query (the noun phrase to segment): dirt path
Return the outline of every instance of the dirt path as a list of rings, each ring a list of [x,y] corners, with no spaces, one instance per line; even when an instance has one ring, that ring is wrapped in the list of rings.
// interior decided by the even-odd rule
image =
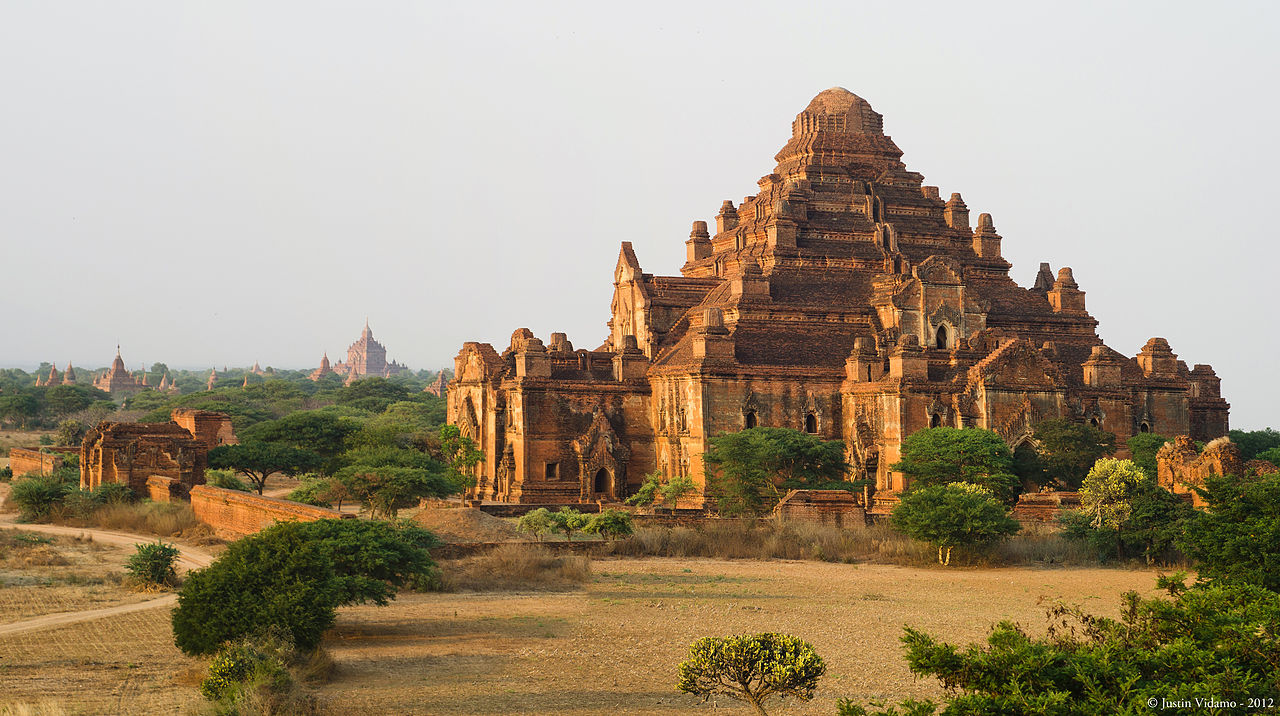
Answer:
[[[113,607],[52,614],[18,622],[0,625],[0,636],[91,620],[147,609],[173,605],[177,599],[177,595],[169,593],[147,601]],[[94,541],[115,545],[128,546],[154,542],[157,538],[153,537],[98,529],[39,524],[18,524],[14,522],[15,513],[0,514],[0,529],[11,529],[65,536],[91,536]],[[207,567],[214,559],[214,555],[185,545],[176,545],[180,551],[178,565],[182,571]]]

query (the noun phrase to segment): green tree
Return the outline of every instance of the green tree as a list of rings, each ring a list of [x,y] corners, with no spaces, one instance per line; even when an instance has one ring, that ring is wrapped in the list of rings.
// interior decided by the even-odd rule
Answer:
[[[1259,453],[1258,453],[1255,459],[1264,460],[1280,468],[1280,448],[1272,448]]]
[[[1280,447],[1280,432],[1269,427],[1264,429],[1251,431],[1235,430],[1230,430],[1228,434],[1232,442],[1240,448],[1244,461],[1256,459],[1259,454],[1270,449]]]
[[[572,541],[572,533],[582,530],[589,522],[590,516],[571,509],[563,506],[559,511],[547,513],[553,525],[553,530],[565,533],[567,541]]]
[[[922,716],[939,712],[948,716],[987,714],[1040,714],[1046,716],[1093,716],[1097,714],[1146,714],[1167,702],[1212,698],[1237,704],[1216,712],[1230,714],[1256,713],[1257,708],[1247,706],[1249,698],[1272,702],[1280,687],[1280,595],[1252,585],[1214,583],[1187,589],[1177,575],[1159,583],[1171,592],[1172,599],[1144,599],[1134,592],[1123,594],[1119,620],[1090,615],[1077,608],[1056,605],[1049,610],[1049,632],[1044,637],[1032,637],[1013,622],[1003,621],[992,630],[985,645],[955,646],[908,627],[902,639],[911,671],[918,676],[934,675],[948,692],[946,704],[910,701],[874,712],[845,699],[837,705],[840,716],[893,715],[903,713]]]
[[[551,511],[546,508],[538,508],[521,516],[517,523],[517,530],[524,533],[533,534],[540,543],[544,535],[556,529],[556,523],[552,516]]]
[[[793,636],[775,633],[700,639],[690,646],[688,658],[679,664],[677,690],[707,698],[723,696],[749,704],[759,715],[768,716],[764,706],[770,699],[792,697],[804,702],[813,699],[819,679],[826,673],[826,665],[810,644]]]
[[[59,423],[57,437],[57,444],[61,446],[79,446],[85,434],[85,427],[79,420],[69,419]]]
[[[278,419],[262,422],[248,428],[239,436],[242,441],[280,444],[315,453],[326,461],[321,470],[327,475],[331,475],[339,466],[333,462],[345,449],[347,438],[361,428],[358,421],[328,412],[316,410],[309,410],[290,414]]]
[[[1033,434],[1046,474],[1064,488],[1073,489],[1078,487],[1092,466],[1098,459],[1115,451],[1116,435],[1082,423],[1076,423],[1060,418],[1043,421],[1035,427]]]
[[[633,534],[633,527],[630,513],[616,509],[607,509],[590,517],[582,530],[589,534],[597,534],[610,539],[615,539]]]
[[[231,445],[220,445],[211,450],[208,457],[209,467],[234,470],[249,479],[258,493],[262,494],[266,481],[270,475],[278,473],[293,476],[299,475],[318,468],[322,462],[322,457],[312,452],[274,443],[250,442]]]
[[[850,470],[844,456],[844,445],[839,441],[824,441],[813,435],[790,429],[758,427],[712,437],[703,458],[706,465],[708,492],[717,500],[721,513],[730,516],[763,514],[774,507],[787,489],[824,489],[835,483],[842,483]]]
[[[1082,508],[1089,515],[1093,528],[1112,532],[1115,541],[1117,556],[1124,557],[1122,527],[1131,517],[1134,497],[1143,487],[1154,481],[1131,461],[1103,458],[1096,463],[1086,476],[1079,491]]]
[[[350,450],[342,458],[349,463],[335,475],[346,487],[351,498],[360,501],[364,508],[376,516],[394,517],[398,509],[412,506],[425,497],[443,497],[453,494],[458,487],[447,477],[447,467],[425,452],[407,448],[382,447]]]
[[[98,400],[109,399],[109,395],[103,391],[88,386],[72,385],[58,385],[45,389],[43,403],[48,414],[54,416],[62,416],[88,408],[91,404]]]
[[[337,606],[369,602],[385,606],[400,588],[435,569],[427,550],[437,543],[431,534],[418,528],[360,520],[322,520],[306,523],[284,522],[233,543],[210,567],[188,574],[172,617],[176,645],[189,655],[211,654],[230,640],[274,626],[286,630],[300,649],[312,649],[318,644],[324,631],[333,624]]]
[[[633,495],[625,500],[625,504],[640,506],[648,506],[653,505],[660,495],[659,491],[662,485],[662,474],[658,471],[654,471],[644,476],[641,486],[637,489]]]
[[[1201,576],[1239,580],[1280,592],[1280,503],[1280,473],[1248,477],[1206,477],[1204,488],[1197,490],[1206,503],[1206,510],[1195,512],[1187,521],[1180,546],[1184,553],[1194,561]]]
[[[1126,442],[1132,456],[1131,460],[1150,477],[1154,480],[1158,478],[1156,455],[1162,446],[1172,439],[1153,433],[1139,433],[1129,438]]]
[[[909,485],[929,486],[963,482],[979,485],[988,489],[995,498],[1007,504],[1014,504],[1020,491],[1020,482],[1014,474],[1013,456],[1008,446],[998,434],[992,431],[972,428],[962,429],[939,427],[917,431],[906,438],[901,444],[901,459],[890,468],[901,472],[910,480]]]
[[[466,492],[476,485],[475,468],[484,458],[483,454],[469,437],[463,435],[456,425],[442,425],[439,431],[441,451],[448,468],[448,476],[457,487],[462,499],[465,500]]]
[[[0,395],[0,420],[17,425],[23,429],[27,428],[30,422],[37,414],[39,410],[39,403],[34,396],[26,393],[12,394]]]
[[[892,514],[891,523],[894,528],[912,538],[927,542],[937,547],[939,564],[949,565],[952,548],[1000,540],[1019,531],[1020,524],[1008,515],[1005,505],[995,499],[986,488],[968,483],[952,483],[915,488],[904,494]]]
[[[673,477],[658,490],[664,505],[674,511],[678,506],[679,501],[688,495],[696,491],[696,486],[689,475],[678,475]]]

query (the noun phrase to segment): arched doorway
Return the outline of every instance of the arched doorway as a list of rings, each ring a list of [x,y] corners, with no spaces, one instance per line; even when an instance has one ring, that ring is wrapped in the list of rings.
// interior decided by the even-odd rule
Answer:
[[[949,348],[947,327],[944,325],[939,325],[936,332],[936,347],[944,350]]]
[[[1148,423],[1144,422],[1140,424],[1139,429],[1140,433],[1150,433],[1150,427]]]
[[[593,480],[593,492],[597,495],[608,495],[610,491],[611,476],[607,468],[600,468],[595,474]]]
[[[808,413],[805,419],[805,432],[811,434],[815,434],[818,432],[816,415],[812,413]]]
[[[942,427],[942,416],[937,413],[932,413],[930,420],[930,428]]]
[[[757,415],[754,410],[750,410],[745,413],[744,424],[745,422],[745,428],[749,429],[757,427]]]

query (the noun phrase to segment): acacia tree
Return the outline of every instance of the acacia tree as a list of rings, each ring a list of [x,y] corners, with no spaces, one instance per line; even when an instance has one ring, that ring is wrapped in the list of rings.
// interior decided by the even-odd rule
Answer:
[[[810,644],[794,636],[776,633],[763,633],[749,636],[735,636],[722,638],[708,637],[700,639],[691,645],[688,659],[679,664],[678,690],[708,699],[714,696],[723,696],[750,704],[758,714],[768,716],[764,706],[769,699],[792,697],[802,701],[812,700],[818,681],[826,672],[825,663]]]
[[[892,513],[891,522],[893,527],[910,537],[927,542],[937,547],[939,564],[948,566],[953,547],[995,541],[1016,533],[1020,528],[1019,523],[1008,515],[1005,505],[992,497],[990,492],[983,487],[967,483],[952,483],[915,488],[904,494]]]
[[[713,437],[709,441],[710,446],[703,456],[707,472],[707,482],[724,515],[757,515],[769,511],[781,499],[782,491],[792,489],[830,489],[842,487],[852,488],[854,483],[844,482],[849,470],[844,454],[844,444],[839,441],[824,441],[813,435],[790,429],[757,427]]]
[[[986,487],[994,497],[1008,504],[1015,503],[1020,488],[1018,479],[1014,474],[1013,455],[1008,446],[997,433],[984,429],[939,427],[917,431],[906,438],[901,444],[901,459],[890,467],[905,474],[913,485],[925,486],[942,485],[957,482],[964,482]]]
[[[298,475],[316,469],[324,461],[316,453],[276,443],[250,442],[241,444],[221,445],[211,450],[208,457],[210,467],[221,469],[232,469],[248,478],[259,494],[263,492],[266,480],[272,474]]]
[[[658,491],[662,498],[663,504],[673,511],[677,508],[680,499],[691,493],[696,491],[696,486],[688,475],[679,475],[672,478],[664,485]]]

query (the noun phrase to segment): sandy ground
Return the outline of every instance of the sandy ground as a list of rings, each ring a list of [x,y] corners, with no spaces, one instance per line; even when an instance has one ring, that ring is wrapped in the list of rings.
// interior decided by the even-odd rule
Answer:
[[[781,714],[832,714],[837,697],[863,699],[937,696],[940,692],[933,680],[914,680],[901,657],[900,636],[907,623],[957,643],[981,640],[995,623],[1006,618],[1042,632],[1045,614],[1036,601],[1042,596],[1083,604],[1093,613],[1116,615],[1121,591],[1153,592],[1155,573],[1104,569],[923,569],[878,565],[839,565],[813,562],[623,559],[596,561],[596,579],[580,592],[523,595],[499,594],[404,595],[390,608],[358,607],[342,610],[334,635],[326,642],[340,669],[337,680],[322,691],[355,712],[441,714],[686,714],[712,709],[674,691],[676,668],[691,642],[702,636],[769,631],[788,632],[810,641],[830,667],[815,701],[776,709]],[[718,708],[730,714],[750,711],[722,699]]]

